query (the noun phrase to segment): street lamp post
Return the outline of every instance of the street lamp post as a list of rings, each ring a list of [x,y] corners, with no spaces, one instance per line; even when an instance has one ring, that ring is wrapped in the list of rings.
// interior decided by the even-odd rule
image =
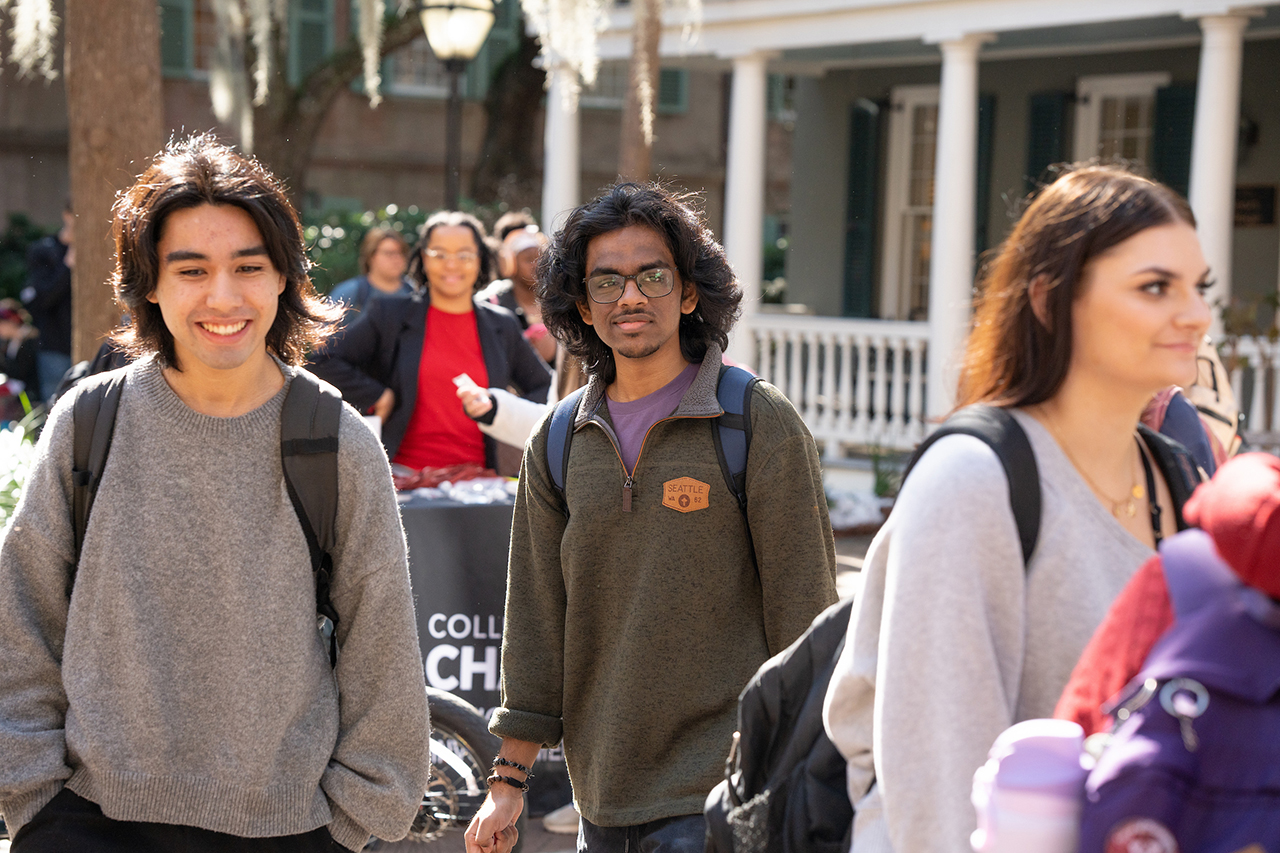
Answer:
[[[420,0],[419,11],[421,21],[433,53],[444,65],[449,77],[449,92],[446,129],[446,174],[445,207],[450,210],[457,209],[460,192],[462,107],[460,89],[460,75],[482,47],[494,22],[493,0]]]

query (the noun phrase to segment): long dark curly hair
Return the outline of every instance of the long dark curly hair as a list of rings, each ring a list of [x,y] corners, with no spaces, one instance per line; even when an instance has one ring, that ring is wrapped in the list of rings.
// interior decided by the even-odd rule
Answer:
[[[266,336],[266,346],[287,364],[301,364],[307,352],[330,335],[341,312],[331,306],[312,288],[301,223],[280,182],[258,162],[219,142],[212,134],[204,133],[168,143],[134,185],[117,197],[113,230],[116,248],[116,265],[111,279],[117,301],[128,312],[129,323],[112,337],[133,356],[155,353],[163,365],[178,369],[173,336],[165,324],[159,306],[147,299],[156,289],[160,266],[157,248],[166,218],[174,212],[204,205],[231,205],[246,211],[256,224],[273,267],[285,277],[285,288],[279,297],[275,319]]]
[[[607,384],[615,381],[616,369],[613,352],[582,318],[577,306],[588,300],[585,282],[587,249],[593,238],[631,226],[644,226],[661,235],[673,257],[681,281],[695,285],[699,298],[694,312],[680,316],[679,337],[682,354],[689,362],[700,362],[713,341],[723,350],[728,346],[728,334],[739,316],[742,291],[720,246],[695,207],[697,196],[689,193],[676,194],[655,183],[622,183],[608,188],[602,195],[574,210],[540,259],[537,268],[537,296],[545,325],[573,357],[578,357],[588,374],[600,376]]]

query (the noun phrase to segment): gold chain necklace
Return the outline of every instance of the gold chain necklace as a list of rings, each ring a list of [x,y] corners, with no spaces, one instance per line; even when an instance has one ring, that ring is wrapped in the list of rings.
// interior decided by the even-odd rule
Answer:
[[[1119,501],[1115,501],[1102,489],[1098,486],[1074,457],[1068,447],[1059,434],[1051,418],[1046,415],[1044,422],[1057,443],[1073,466],[1095,493],[1110,504],[1110,512],[1117,518],[1133,518],[1137,515],[1138,504],[1145,496],[1145,490],[1140,484],[1136,473],[1134,473],[1132,485],[1127,497]],[[1140,441],[1135,432],[1135,442]],[[1142,451],[1139,443],[1137,450]],[[1042,407],[1040,413],[1045,414]]]

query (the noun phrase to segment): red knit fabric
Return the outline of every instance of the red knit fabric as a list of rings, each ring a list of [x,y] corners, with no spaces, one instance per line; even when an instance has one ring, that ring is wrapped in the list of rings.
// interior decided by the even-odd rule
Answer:
[[[1160,557],[1154,556],[1143,564],[1113,603],[1105,618],[1084,650],[1056,707],[1053,717],[1074,721],[1081,725],[1087,735],[1111,729],[1111,718],[1102,712],[1102,706],[1140,672],[1148,654],[1159,638],[1173,623],[1174,617]]]

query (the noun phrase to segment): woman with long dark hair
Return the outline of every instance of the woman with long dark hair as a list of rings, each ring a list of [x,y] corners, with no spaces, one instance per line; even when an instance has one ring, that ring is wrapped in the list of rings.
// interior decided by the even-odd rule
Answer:
[[[1028,439],[1038,467],[1041,507],[1038,543],[1024,564],[1006,473],[991,446],[969,435],[947,435],[928,448],[904,484],[892,514],[872,544],[863,569],[864,585],[824,708],[828,732],[849,762],[849,792],[856,810],[853,847],[860,853],[967,853],[976,818],[968,799],[973,776],[997,735],[1015,721],[1050,716],[1083,646],[1128,578],[1182,522],[1148,440],[1138,438],[1139,417],[1154,392],[1194,378],[1196,351],[1211,321],[1203,295],[1210,277],[1188,204],[1169,189],[1120,169],[1094,166],[1070,171],[1042,191],[1026,210],[992,263],[980,296],[959,382],[958,408],[980,403],[1008,410]]]
[[[370,302],[359,319],[334,342],[315,371],[338,387],[349,402],[382,418],[382,438],[390,460],[414,469],[471,463],[497,468],[496,444],[464,413],[453,379],[465,374],[481,387],[515,388],[523,398],[544,403],[552,374],[523,337],[518,320],[510,311],[474,297],[477,290],[493,279],[494,260],[487,247],[483,225],[470,214],[444,210],[428,218],[410,259],[408,275],[419,287],[415,294],[387,296]]]

